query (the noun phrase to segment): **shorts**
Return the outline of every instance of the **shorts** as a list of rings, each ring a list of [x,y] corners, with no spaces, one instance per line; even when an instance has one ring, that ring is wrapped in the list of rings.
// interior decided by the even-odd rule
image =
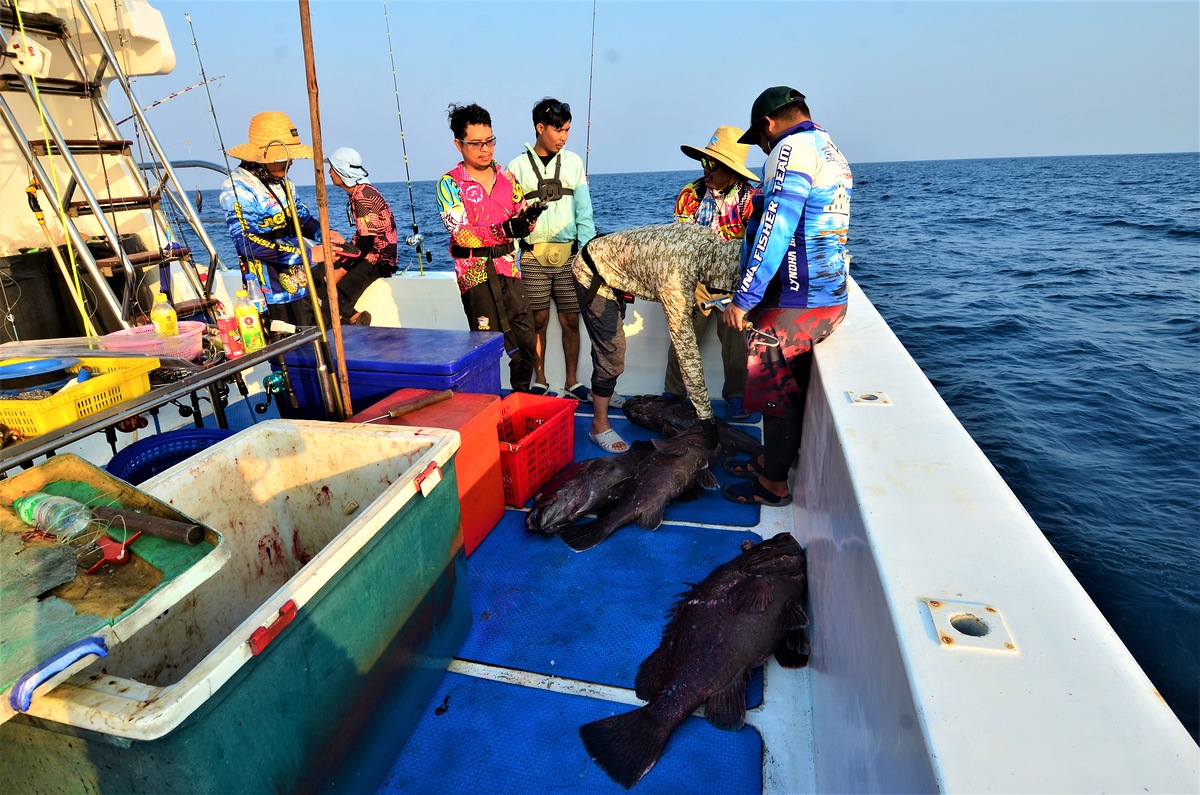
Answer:
[[[769,416],[802,419],[812,364],[812,347],[832,334],[845,316],[846,304],[808,309],[772,308],[750,312],[747,317],[757,329],[779,338],[779,346],[769,346],[757,341],[755,335],[748,335],[747,375],[743,399],[745,411],[759,411]]]
[[[524,251],[521,262],[521,273],[525,288],[526,298],[532,311],[549,311],[551,294],[559,313],[580,313],[580,305],[576,293],[574,277],[570,262],[558,267],[544,267],[531,252]]]

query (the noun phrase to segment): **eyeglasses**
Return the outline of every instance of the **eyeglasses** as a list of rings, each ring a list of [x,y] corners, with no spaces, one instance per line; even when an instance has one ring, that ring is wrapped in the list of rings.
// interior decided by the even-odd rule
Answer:
[[[570,116],[571,114],[569,103],[558,102],[547,106],[546,111],[561,116]]]
[[[497,140],[495,136],[488,139],[480,141],[464,141],[460,139],[457,139],[460,144],[465,147],[469,147],[477,151],[481,151],[487,148],[495,148]]]
[[[708,158],[701,158],[701,165],[704,170],[710,172],[714,172],[720,169],[724,164],[714,159]]]

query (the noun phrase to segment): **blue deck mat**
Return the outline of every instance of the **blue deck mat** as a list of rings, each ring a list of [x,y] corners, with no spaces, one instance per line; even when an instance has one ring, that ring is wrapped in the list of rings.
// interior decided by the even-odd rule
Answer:
[[[664,521],[691,522],[707,525],[738,527],[755,527],[759,522],[761,505],[740,505],[725,499],[719,490],[701,490],[700,498],[690,501],[674,502],[668,506],[664,514]],[[576,414],[575,419],[574,461],[579,461],[612,454],[606,453],[588,437],[591,426],[591,415]],[[639,440],[649,441],[663,438],[656,431],[637,425],[613,412],[610,416],[611,425],[627,443]],[[714,472],[720,484],[744,482],[745,479],[726,474],[719,462]],[[739,425],[738,429],[757,439],[761,439],[761,430],[755,426]],[[738,454],[737,458],[747,458],[746,454]],[[532,498],[526,505],[532,505]]]
[[[589,757],[576,731],[580,725],[634,709],[628,705],[540,690],[449,673],[381,785],[378,793],[486,793],[522,795],[566,791],[577,793],[625,793]],[[685,720],[673,733],[658,763],[635,788],[640,795],[695,793],[761,793],[763,741],[749,725],[738,732],[720,731],[694,715]]]
[[[719,565],[739,555],[743,540],[759,541],[755,533],[664,524],[654,533],[634,526],[623,528],[592,549],[576,553],[559,539],[532,534],[524,526],[525,512],[510,510],[467,561],[474,625],[458,655],[460,659],[632,689],[638,666],[660,643],[666,613],[689,583],[697,583]],[[747,690],[748,705],[755,706],[762,700],[761,668],[753,674]],[[601,602],[595,601],[596,583],[603,583]]]

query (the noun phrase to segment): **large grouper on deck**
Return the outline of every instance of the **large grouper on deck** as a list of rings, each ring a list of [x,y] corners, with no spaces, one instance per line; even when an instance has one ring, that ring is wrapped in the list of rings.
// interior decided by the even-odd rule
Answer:
[[[540,489],[526,518],[526,525],[529,530],[547,536],[553,536],[587,513],[602,509],[625,495],[642,461],[655,450],[650,442],[638,441],[633,443],[628,451],[614,456],[603,456],[572,463],[558,473]]]
[[[635,681],[636,696],[649,703],[640,709],[583,725],[579,731],[588,754],[614,781],[629,789],[655,765],[675,728],[703,704],[707,720],[718,729],[737,731],[746,723],[746,687],[752,670],[773,654],[782,666],[796,669],[807,664],[809,649],[805,628],[809,622],[801,605],[806,589],[806,557],[797,540],[786,532],[759,543],[744,541],[742,554],[719,566],[684,594],[670,610],[659,647],[640,664]]]
[[[657,395],[637,395],[625,399],[622,409],[626,417],[635,424],[654,430],[668,438],[693,430],[701,426],[698,414],[692,405],[674,398]],[[744,452],[756,457],[763,452],[762,442],[720,418],[714,418],[717,426],[719,443],[718,454],[724,456]]]
[[[702,489],[717,489],[717,480],[710,468],[715,460],[715,451],[708,448],[704,432],[698,428],[668,439],[653,440],[653,451],[642,458],[628,486],[617,501],[609,503],[593,521],[572,525],[561,530],[559,536],[570,547],[576,551],[586,550],[599,544],[620,527],[635,521],[644,529],[655,530],[661,525],[665,508],[675,499],[694,499]]]

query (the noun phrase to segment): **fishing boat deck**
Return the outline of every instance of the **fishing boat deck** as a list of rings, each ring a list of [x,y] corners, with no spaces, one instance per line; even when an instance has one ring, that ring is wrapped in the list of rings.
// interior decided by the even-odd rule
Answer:
[[[587,757],[577,727],[642,705],[632,690],[638,664],[658,646],[667,611],[682,591],[740,552],[740,545],[790,529],[793,512],[734,505],[711,490],[693,501],[671,504],[657,532],[628,525],[595,548],[577,554],[559,540],[530,533],[525,527],[526,509],[510,509],[468,561],[473,625],[469,636],[377,791],[387,793],[418,789],[446,792],[546,792],[564,789],[599,793],[624,791]],[[659,762],[637,786],[640,792],[794,792],[798,782],[812,782],[811,727],[806,671],[785,670],[772,660],[750,681],[746,727],[735,733],[718,730],[696,715],[677,728]],[[602,454],[589,440],[590,407],[584,403],[575,416],[575,460]],[[656,438],[656,433],[633,425],[614,411],[612,423],[627,441]],[[760,435],[756,417],[741,429]],[[716,473],[723,484],[732,476]]]

